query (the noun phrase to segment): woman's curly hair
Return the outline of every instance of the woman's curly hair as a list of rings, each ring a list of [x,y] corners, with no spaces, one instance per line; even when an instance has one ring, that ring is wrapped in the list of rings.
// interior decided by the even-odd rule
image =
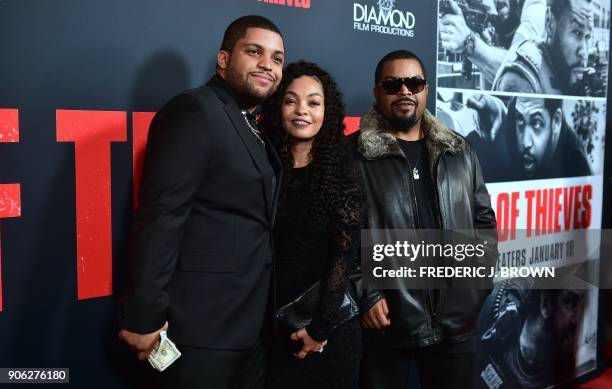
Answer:
[[[303,76],[310,76],[321,82],[324,94],[324,119],[320,130],[314,139],[310,155],[310,165],[308,181],[308,193],[311,200],[310,211],[315,215],[328,215],[334,209],[342,205],[338,203],[343,182],[347,179],[343,165],[346,161],[341,150],[341,142],[344,130],[345,107],[336,83],[330,75],[316,64],[304,61],[289,64],[283,73],[283,77],[278,89],[263,105],[262,114],[262,127],[269,137],[280,156],[283,166],[283,183],[280,196],[282,202],[295,185],[290,173],[294,163],[289,146],[289,136],[282,126],[281,110],[284,95],[288,87],[294,80]]]

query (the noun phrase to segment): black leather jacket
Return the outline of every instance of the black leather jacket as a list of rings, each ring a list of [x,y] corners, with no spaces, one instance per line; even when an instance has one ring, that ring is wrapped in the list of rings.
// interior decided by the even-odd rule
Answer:
[[[367,312],[379,299],[386,298],[388,304],[391,325],[380,331],[365,331],[364,335],[381,344],[403,347],[419,347],[437,343],[444,339],[454,343],[470,339],[474,332],[482,304],[489,291],[483,288],[473,289],[414,290],[397,288],[389,290],[364,290],[361,300],[361,312]],[[432,115],[426,111],[422,120],[430,162],[430,169],[436,191],[436,202],[442,228],[446,230],[473,230],[476,235],[479,229],[488,229],[488,241],[487,260],[489,265],[493,264],[497,257],[496,219],[482,175],[480,165],[472,148],[463,138],[445,127]],[[388,132],[386,120],[373,109],[361,119],[359,136],[354,137],[357,158],[361,167],[368,196],[368,229],[410,229],[415,227],[414,213],[415,199],[407,193],[412,184],[408,163],[395,138]]]

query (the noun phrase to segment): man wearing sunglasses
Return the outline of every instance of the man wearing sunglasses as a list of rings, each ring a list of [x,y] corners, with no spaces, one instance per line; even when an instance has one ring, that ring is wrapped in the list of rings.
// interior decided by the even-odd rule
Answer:
[[[368,198],[369,212],[367,229],[425,229],[468,230],[485,229],[495,231],[496,221],[475,153],[463,138],[445,127],[426,108],[428,88],[424,66],[419,58],[412,52],[400,50],[389,53],[381,59],[376,68],[374,89],[375,105],[361,120],[359,135],[355,139],[359,163],[362,168]],[[413,359],[416,363],[423,388],[470,388],[474,359],[472,340],[479,311],[486,296],[484,289],[407,289],[404,280],[399,280],[395,288],[386,290],[365,290],[361,300],[364,341],[363,387],[369,389],[405,388],[409,383],[409,366]],[[496,259],[496,232],[488,241],[487,260]]]

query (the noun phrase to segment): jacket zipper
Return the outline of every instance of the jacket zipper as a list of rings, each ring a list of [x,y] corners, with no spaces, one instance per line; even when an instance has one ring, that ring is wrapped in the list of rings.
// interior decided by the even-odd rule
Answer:
[[[424,289],[425,301],[427,302],[433,336],[434,343],[437,343],[438,337],[436,333],[436,324],[435,320],[437,317],[437,313],[434,306],[433,298],[429,289]],[[416,221],[415,225],[415,229],[419,229],[421,227],[419,218],[418,209],[418,203],[414,186],[414,181],[411,175],[412,167],[410,163],[406,157],[404,157],[407,163],[409,168],[408,175],[410,187],[414,201],[413,206],[412,206]],[[437,163],[436,166],[437,169]]]
[[[444,228],[442,218],[442,205],[440,199],[440,194],[438,176],[438,170],[439,162],[446,152],[443,152],[437,159],[435,162],[433,172],[435,172],[435,177],[433,177],[435,183],[434,187],[436,196],[436,203],[438,206],[437,219],[438,217],[439,228],[442,229]]]
[[[438,224],[440,229],[443,229],[444,227],[442,219],[442,205],[440,199],[440,194],[438,176],[438,170],[439,162],[446,152],[443,152],[436,160],[434,163],[434,169],[431,170],[435,173],[435,177],[432,177],[434,182],[434,187],[436,199],[435,204],[436,202],[438,212],[437,213]],[[433,318],[432,325],[433,330],[434,334],[434,341],[437,341],[437,337],[435,327],[435,321],[437,318],[437,307],[434,307],[434,303],[433,298],[427,289],[427,295],[431,308]],[[441,293],[439,298],[441,301]],[[438,305],[441,303],[438,301]]]

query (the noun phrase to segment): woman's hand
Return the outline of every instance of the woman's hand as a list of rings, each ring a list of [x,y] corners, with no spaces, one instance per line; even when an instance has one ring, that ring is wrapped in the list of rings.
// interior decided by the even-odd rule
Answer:
[[[304,327],[296,332],[292,333],[289,337],[293,340],[296,341],[302,340],[303,343],[302,348],[299,352],[294,354],[294,356],[300,359],[304,358],[309,354],[313,352],[322,352],[323,349],[327,342],[326,340],[322,342],[318,342],[311,338]]]

